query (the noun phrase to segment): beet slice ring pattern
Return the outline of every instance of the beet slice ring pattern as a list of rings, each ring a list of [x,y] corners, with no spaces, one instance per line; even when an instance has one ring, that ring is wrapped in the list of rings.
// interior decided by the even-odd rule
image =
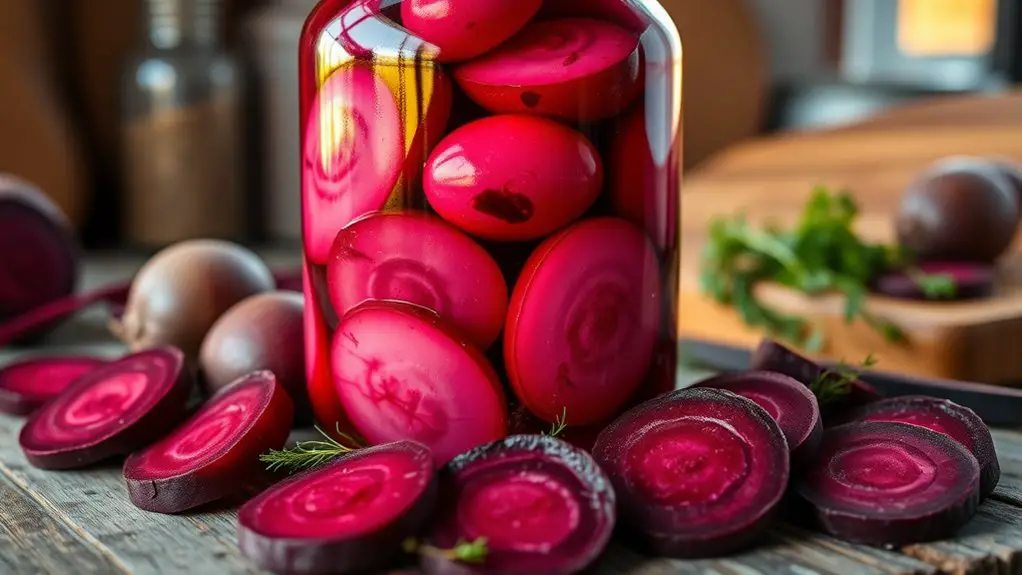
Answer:
[[[11,363],[0,370],[0,412],[16,415],[28,415],[59,394],[69,385],[85,374],[105,364],[105,360],[93,357],[54,356],[52,357],[35,357]]]
[[[975,456],[980,466],[980,496],[982,500],[991,494],[1000,480],[1000,468],[993,440],[988,427],[977,414],[968,408],[945,399],[923,396],[901,396],[887,399],[870,404],[848,413],[848,421],[894,421],[917,425],[945,434],[961,444]]]
[[[242,554],[264,569],[298,575],[363,572],[376,572],[401,555],[401,544],[406,537],[416,534],[432,512],[436,499],[436,482],[435,463],[427,447],[409,440],[359,450],[330,462],[295,475],[271,487],[242,506],[238,516],[239,525],[238,544]]]
[[[29,462],[36,467],[48,469],[66,469],[86,466],[117,455],[124,455],[143,447],[167,433],[184,418],[186,405],[193,383],[184,367],[184,355],[180,350],[170,347],[162,347],[135,353],[90,371],[66,388],[62,393],[33,413],[21,430],[19,442]]]
[[[919,426],[900,422],[867,421],[846,424],[828,429],[812,465],[805,472],[796,487],[797,492],[812,510],[815,520],[825,532],[848,541],[879,545],[902,545],[951,537],[973,517],[979,504],[980,470],[976,458],[960,444],[944,434]]]
[[[125,462],[123,472],[131,502],[141,509],[162,513],[178,513],[238,492],[244,487],[243,482],[262,475],[258,456],[268,450],[282,448],[290,433],[294,409],[291,399],[270,371],[258,371],[242,377],[216,393],[192,416],[168,435],[146,448],[129,456]]]
[[[674,391],[633,408],[614,421],[599,436],[592,454],[611,479],[620,504],[621,522],[640,545],[657,554],[680,558],[718,556],[741,550],[754,543],[770,524],[787,487],[790,470],[788,447],[780,427],[764,409],[751,400],[722,389],[692,388]]]
[[[359,434],[373,444],[408,439],[418,441],[430,447],[437,462],[442,465],[461,452],[506,436],[508,425],[507,404],[499,378],[483,354],[430,310],[401,302],[368,302],[347,313],[335,332],[332,351],[332,367],[335,387],[345,411]]]
[[[453,72],[455,79],[465,93],[478,104],[494,113],[542,115],[574,122],[593,122],[615,116],[630,105],[641,91],[643,80],[638,36],[616,24],[589,18],[565,18],[530,23],[506,43],[482,56],[458,66]]]
[[[609,542],[616,520],[614,492],[607,477],[589,454],[555,438],[538,435],[517,435],[469,451],[457,457],[441,470],[439,516],[428,536],[430,545],[443,549],[451,548],[460,540],[487,539],[486,563],[476,566],[453,564],[444,557],[429,553],[421,554],[422,568],[429,574],[468,573],[521,573],[570,574],[580,572],[598,557]]]
[[[566,410],[573,426],[598,423],[614,415],[643,383],[652,363],[660,327],[661,275],[653,246],[642,230],[623,220],[614,218],[595,218],[579,222],[543,242],[530,257],[512,293],[505,331],[505,362],[512,387],[522,403],[539,418],[552,423]]]
[[[822,438],[823,431],[818,404],[815,395],[801,382],[783,374],[767,371],[742,371],[718,375],[699,382],[695,386],[728,390],[753,401],[765,409],[778,424],[785,436],[792,454],[792,459],[800,464],[806,462],[816,450]]]

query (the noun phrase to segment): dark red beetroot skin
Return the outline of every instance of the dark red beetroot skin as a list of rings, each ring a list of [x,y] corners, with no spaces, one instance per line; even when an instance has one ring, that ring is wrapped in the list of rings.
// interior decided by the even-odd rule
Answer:
[[[815,395],[799,381],[783,374],[767,371],[742,371],[722,374],[700,381],[694,386],[728,390],[753,401],[765,409],[778,424],[784,434],[792,455],[792,460],[800,466],[809,460],[819,445],[823,432],[819,408]]]
[[[827,370],[822,366],[774,340],[763,339],[753,354],[751,362],[751,369],[778,372],[789,376],[808,386]],[[882,398],[882,394],[876,388],[860,379],[853,379],[851,383],[849,392],[842,400],[820,406],[825,425],[829,415],[834,415],[843,410],[867,404]]]
[[[945,434],[961,444],[975,456],[980,466],[980,499],[984,499],[991,494],[1000,479],[1000,468],[994,444],[989,429],[978,415],[970,409],[945,399],[925,396],[900,396],[879,401],[860,408],[847,414],[846,421],[894,421],[921,426]]]
[[[494,575],[568,575],[582,571],[602,553],[609,541],[616,521],[615,494],[606,476],[589,454],[557,439],[538,435],[516,435],[469,451],[457,457],[441,470],[439,512],[428,535],[428,543],[435,548],[449,549],[460,540],[473,541],[481,537],[486,539],[488,552],[484,563],[475,565],[451,561],[434,553],[423,552],[421,565],[428,575],[483,573]]]
[[[405,538],[416,535],[432,512],[436,499],[435,463],[427,447],[414,442],[402,441],[359,450],[318,467],[299,473],[268,489],[245,504],[239,512],[238,544],[242,554],[264,569],[294,575],[375,572],[385,568],[401,555],[401,545]]]
[[[147,445],[166,434],[185,417],[187,401],[194,383],[184,367],[184,354],[176,348],[160,347],[132,354],[91,371],[74,382],[55,398],[33,413],[21,430],[19,442],[29,462],[36,467],[47,469],[66,469],[86,466],[114,456],[128,454]]]
[[[0,412],[16,415],[28,415],[60,393],[69,385],[86,373],[93,370],[106,363],[103,359],[93,357],[59,356],[46,356],[24,359],[8,365],[0,370]]]
[[[641,92],[643,80],[638,36],[616,24],[588,18],[566,18],[531,23],[509,41],[482,56],[455,68],[453,75],[464,92],[477,103],[494,113],[541,115],[574,122],[589,123],[615,116],[630,105]]]
[[[996,271],[992,265],[964,262],[925,262],[918,266],[918,271],[928,275],[939,275],[948,276],[956,286],[954,297],[945,299],[961,300],[988,297],[994,290]],[[910,274],[903,272],[892,272],[880,276],[874,283],[873,289],[879,293],[894,298],[920,300],[929,299],[920,287],[918,282]]]
[[[979,502],[980,469],[975,457],[958,443],[945,435],[920,426],[888,421],[868,421],[851,423],[828,429],[812,465],[807,469],[796,486],[797,493],[812,510],[816,521],[825,532],[849,541],[880,545],[900,545],[950,538],[973,517]]]
[[[718,556],[744,549],[755,542],[770,525],[787,486],[790,469],[789,452],[782,430],[764,409],[752,401],[722,389],[692,388],[674,391],[627,411],[600,434],[593,451],[594,458],[609,475],[620,503],[621,523],[638,544],[656,554],[680,558]]]
[[[358,433],[373,444],[408,439],[418,441],[430,447],[437,462],[442,465],[461,452],[506,436],[508,423],[507,405],[500,379],[481,351],[434,313],[425,308],[397,302],[368,302],[347,313],[334,334],[331,363],[336,393]]]
[[[258,455],[272,449],[282,449],[290,433],[294,409],[292,401],[271,371],[258,371],[240,378],[214,395],[191,417],[168,435],[146,448],[129,456],[124,464],[123,472],[131,502],[141,509],[162,513],[178,513],[241,491],[245,481],[262,473]]]

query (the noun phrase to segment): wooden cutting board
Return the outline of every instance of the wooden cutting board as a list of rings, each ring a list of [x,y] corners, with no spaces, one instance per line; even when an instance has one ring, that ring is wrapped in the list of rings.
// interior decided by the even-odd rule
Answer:
[[[687,176],[682,193],[682,232],[679,337],[742,348],[754,347],[763,334],[744,325],[731,308],[717,305],[701,293],[698,282],[699,258],[712,217],[744,211],[751,222],[777,221],[783,224],[794,224],[815,184],[852,190],[862,210],[858,230],[865,239],[892,242],[894,215],[903,190],[926,165],[945,156],[962,154],[1002,156],[1022,163],[1022,90],[998,96],[955,97],[897,108],[857,125],[823,131],[793,133],[749,142],[727,149]],[[999,384],[1022,383],[1022,233],[1018,234],[1011,253],[1002,260],[997,294],[986,300],[955,303],[908,302],[872,296],[866,305],[873,313],[892,320],[905,331],[908,341],[892,344],[863,323],[844,324],[841,296],[810,298],[775,285],[762,285],[759,294],[767,304],[803,316],[824,329],[828,339],[819,355],[820,359],[859,361],[872,352],[879,361],[878,370]]]

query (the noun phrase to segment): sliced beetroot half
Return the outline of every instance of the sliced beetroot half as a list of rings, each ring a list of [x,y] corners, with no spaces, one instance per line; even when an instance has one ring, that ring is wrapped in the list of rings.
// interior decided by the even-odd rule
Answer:
[[[418,441],[430,447],[438,464],[444,464],[459,453],[507,435],[508,417],[506,401],[499,378],[480,350],[428,309],[399,302],[368,302],[351,311],[343,318],[333,337],[332,370],[336,391],[352,423],[361,436],[373,444],[408,439]]]
[[[639,38],[636,34],[610,22],[586,18],[566,18],[531,23],[509,41],[487,54],[458,66],[453,73],[456,81],[467,95],[483,107],[495,113],[513,113],[536,114],[576,122],[588,123],[615,116],[630,105],[641,91],[643,80],[640,64]]]
[[[622,25],[637,34],[641,34],[648,25],[648,18],[641,10],[637,10],[621,0],[545,0],[536,19],[554,19],[568,17],[591,17]]]
[[[641,386],[652,364],[659,332],[661,289],[659,267],[653,247],[643,232],[628,222],[612,218],[586,219],[545,240],[529,259],[513,291],[505,330],[504,347],[506,368],[511,385],[522,404],[542,420],[553,422],[566,410],[574,426],[602,422],[615,414]]]
[[[501,44],[521,29],[538,11],[544,0],[516,0],[512,2],[505,0],[447,0],[443,5],[443,9],[437,9],[437,4],[430,0],[408,0],[401,3],[401,21],[404,27],[426,41],[440,48],[437,60],[447,63],[467,60],[478,56]]]
[[[742,371],[718,375],[699,382],[695,386],[728,390],[753,401],[765,409],[778,424],[784,434],[794,461],[803,464],[808,460],[819,446],[823,432],[819,408],[815,395],[799,381],[783,374],[767,371]]]
[[[106,363],[102,358],[80,356],[44,356],[30,358],[11,363],[0,370],[0,412],[16,415],[28,415],[59,394],[69,385],[85,374]]]
[[[463,332],[481,349],[486,349],[496,340],[503,326],[508,304],[508,290],[501,270],[485,250],[470,238],[435,216],[418,212],[372,214],[355,222],[338,233],[327,270],[328,290],[334,308],[341,316],[363,302],[375,300],[402,301],[426,307]]]
[[[302,201],[306,255],[316,264],[326,265],[334,238],[339,230],[360,215],[382,208],[401,174],[404,155],[401,116],[395,96],[385,82],[370,69],[350,64],[335,71],[325,81],[308,111],[304,133]]]
[[[257,371],[240,378],[211,397],[195,414],[169,434],[150,446],[129,456],[125,462],[123,472],[131,502],[140,509],[162,513],[178,513],[239,492],[246,480],[263,472],[258,457],[268,450],[282,448],[290,433],[294,408],[291,398],[270,371]]]
[[[609,542],[616,520],[615,495],[607,477],[589,454],[555,438],[537,435],[517,435],[468,451],[453,460],[441,470],[439,513],[428,535],[429,545],[442,549],[451,548],[460,541],[486,540],[487,554],[483,563],[474,565],[453,562],[441,555],[426,552],[421,554],[423,567],[427,574],[473,573],[514,574],[542,573],[554,575],[579,573],[598,557]]]
[[[995,489],[1000,477],[1000,468],[993,440],[989,429],[979,416],[971,409],[945,399],[925,396],[901,396],[883,400],[861,407],[847,414],[848,421],[896,421],[921,426],[945,434],[961,444],[975,456],[980,466],[980,496],[983,500]]]
[[[627,411],[600,434],[592,454],[609,476],[618,498],[622,522],[637,543],[655,553],[678,558],[725,555],[753,544],[770,524],[787,486],[790,471],[788,446],[779,425],[756,402],[722,389],[690,388],[672,392]]]
[[[401,441],[356,451],[325,464],[295,475],[261,493],[242,507],[238,516],[239,525],[238,544],[242,554],[262,568],[275,572],[302,575],[381,571],[401,555],[401,545],[405,538],[416,535],[433,510],[436,499],[435,463],[427,447],[411,441]]]
[[[805,357],[774,340],[763,339],[754,352],[751,361],[751,369],[756,370],[773,371],[787,375],[809,386],[827,383],[840,375]],[[825,424],[829,420],[828,416],[838,416],[842,410],[868,404],[883,397],[879,390],[858,378],[848,381],[848,392],[840,397],[829,397],[822,401],[820,407]]]
[[[176,348],[162,347],[135,353],[92,370],[78,379],[52,400],[33,413],[21,430],[19,441],[28,461],[36,467],[48,469],[66,469],[86,466],[114,456],[128,454],[145,446],[166,434],[184,419],[193,381],[184,367],[184,354]]]
[[[812,510],[814,518],[825,532],[849,541],[881,545],[902,545],[951,537],[973,517],[979,504],[980,470],[976,458],[960,444],[943,434],[920,426],[888,421],[867,421],[847,424],[828,429],[813,462],[796,485],[797,492]]]
[[[927,262],[919,265],[917,269],[910,272],[904,271],[892,272],[878,276],[872,288],[879,293],[893,298],[918,300],[941,299],[963,300],[987,297],[993,293],[996,279],[994,266],[968,262]],[[944,276],[956,285],[952,296],[936,298],[928,296],[920,284],[920,275],[931,276]]]

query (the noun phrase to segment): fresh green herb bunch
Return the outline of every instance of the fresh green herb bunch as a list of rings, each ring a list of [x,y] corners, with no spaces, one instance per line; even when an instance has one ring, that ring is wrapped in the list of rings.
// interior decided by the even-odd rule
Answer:
[[[832,368],[822,371],[809,385],[810,390],[816,395],[819,405],[824,406],[840,400],[850,393],[852,384],[861,374],[865,370],[876,365],[877,361],[873,355],[869,355],[857,366],[850,365],[842,361]]]
[[[893,342],[904,336],[897,326],[868,312],[864,307],[870,284],[878,274],[894,269],[906,269],[910,260],[907,253],[899,247],[865,242],[852,229],[860,210],[848,192],[832,193],[824,187],[817,187],[813,192],[796,227],[788,230],[772,225],[759,228],[750,225],[742,214],[729,218],[719,218],[711,223],[709,237],[701,259],[700,280],[703,291],[720,303],[735,307],[743,322],[750,326],[764,329],[769,335],[811,350],[818,350],[823,342],[823,334],[812,328],[804,318],[786,314],[765,305],[756,298],[753,290],[758,282],[774,282],[809,295],[840,292],[845,298],[844,312],[845,322],[862,319]],[[956,287],[949,275],[926,275],[910,269],[910,275],[929,298],[952,297]]]

